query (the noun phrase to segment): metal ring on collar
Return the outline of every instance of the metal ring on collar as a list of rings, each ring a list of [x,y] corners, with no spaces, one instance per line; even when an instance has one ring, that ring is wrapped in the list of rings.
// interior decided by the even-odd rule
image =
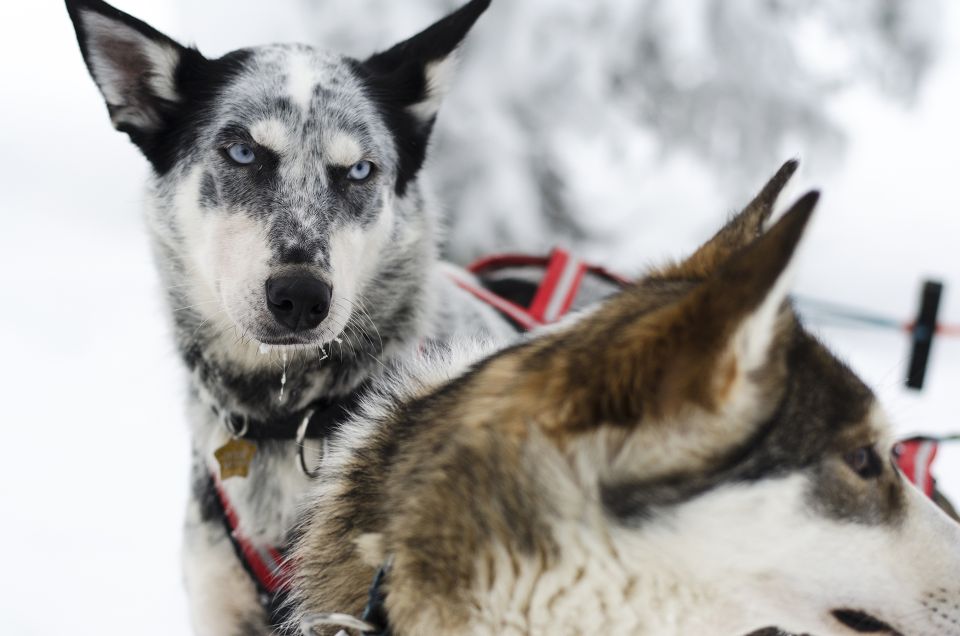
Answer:
[[[249,417],[246,415],[238,415],[223,411],[221,418],[225,428],[232,437],[237,438],[243,438],[249,430]],[[234,418],[238,418],[241,423],[240,427],[238,428]]]
[[[305,455],[305,441],[310,422],[315,412],[314,410],[309,410],[305,415],[297,430],[296,436],[297,454],[299,465],[303,473],[308,477],[312,479],[318,477],[320,473],[320,469],[310,470],[307,466]],[[324,437],[321,444],[321,452],[320,454],[321,462],[327,450],[327,442]]]

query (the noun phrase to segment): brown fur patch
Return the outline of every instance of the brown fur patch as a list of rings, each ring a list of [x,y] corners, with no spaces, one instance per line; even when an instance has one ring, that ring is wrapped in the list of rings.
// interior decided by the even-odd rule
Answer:
[[[732,337],[748,316],[758,308],[788,264],[817,200],[815,195],[802,198],[773,229],[745,249],[735,254],[720,270],[704,282],[693,285],[662,307],[653,304],[664,299],[659,293],[648,294],[649,285],[641,282],[573,328],[549,335],[488,362],[474,376],[466,402],[459,404],[457,415],[466,426],[482,425],[492,417],[507,427],[502,433],[522,434],[531,421],[558,440],[603,426],[635,426],[640,422],[671,421],[692,407],[717,414],[728,397],[737,376],[738,362],[729,349]],[[511,399],[503,399],[507,388]]]

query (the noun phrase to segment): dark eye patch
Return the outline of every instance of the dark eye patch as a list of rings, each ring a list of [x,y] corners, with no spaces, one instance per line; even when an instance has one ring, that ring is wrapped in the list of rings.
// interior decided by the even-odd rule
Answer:
[[[246,127],[236,122],[232,122],[220,129],[215,138],[215,142],[218,147],[225,147],[234,144],[240,143],[252,146],[257,146]]]
[[[368,174],[362,179],[357,179],[351,178],[351,171],[357,164],[349,166],[328,166],[327,171],[331,182],[341,194],[345,194],[350,191],[352,187],[359,186],[369,183],[374,180],[379,171],[376,165],[366,160],[360,163],[366,163],[370,166]]]
[[[273,182],[280,159],[276,152],[255,142],[247,129],[239,123],[230,123],[223,127],[216,135],[215,142],[219,154],[223,160],[225,165],[242,175],[247,174],[252,176],[255,186],[268,186]],[[240,145],[247,146],[252,152],[255,158],[250,163],[244,164],[239,163],[230,156],[230,148]]]
[[[880,476],[883,471],[883,463],[872,444],[845,453],[843,457],[845,464],[859,476],[864,479],[871,479]]]

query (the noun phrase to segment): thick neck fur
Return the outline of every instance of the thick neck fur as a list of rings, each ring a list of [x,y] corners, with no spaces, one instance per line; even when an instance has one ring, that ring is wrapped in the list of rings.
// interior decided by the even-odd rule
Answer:
[[[701,533],[711,525],[712,504],[686,509],[675,519],[666,510],[653,519],[621,524],[613,520],[595,495],[598,473],[572,468],[551,449],[539,446],[546,440],[533,440],[539,464],[526,463],[530,482],[539,484],[540,511],[538,521],[522,520],[496,538],[472,545],[464,534],[462,551],[471,556],[473,573],[468,594],[458,597],[457,608],[425,602],[420,586],[407,595],[408,585],[399,585],[388,593],[388,605],[396,634],[579,634],[617,633],[656,636],[697,634],[742,635],[777,622],[769,612],[770,600],[754,604],[761,592],[748,577],[736,576],[724,561],[700,545],[712,542]],[[541,529],[532,543],[526,545],[515,536],[526,522]],[[780,492],[778,484],[759,486],[756,496],[764,500]],[[401,568],[407,562],[399,548],[393,555]],[[719,533],[732,531],[720,520]]]
[[[552,528],[555,538],[563,544],[563,551],[546,570],[542,562],[502,551],[488,562],[492,571],[482,573],[478,598],[499,598],[507,601],[478,622],[492,634],[502,633],[504,625],[516,625],[517,633],[540,634],[552,633],[560,625],[570,634],[628,633],[643,636],[695,634],[742,635],[765,625],[762,617],[748,615],[744,608],[724,595],[729,592],[729,582],[720,577],[706,581],[702,573],[688,572],[688,564],[677,560],[672,552],[663,553],[655,541],[644,542],[620,532],[603,533],[590,531],[577,520],[557,524]],[[424,625],[416,625],[402,634],[417,634]]]
[[[426,601],[421,587],[413,588],[398,579],[408,572],[397,572],[387,599],[392,625],[398,635],[430,634],[449,635],[467,633],[476,635],[527,634],[635,634],[639,636],[666,636],[694,634],[743,635],[776,622],[774,618],[752,610],[750,581],[728,574],[724,563],[697,547],[697,533],[710,525],[705,518],[692,530],[675,527],[670,518],[653,519],[639,527],[612,523],[599,501],[581,489],[542,487],[543,532],[532,546],[522,546],[510,535],[473,545],[464,534],[462,551],[472,557],[473,572],[469,592],[461,596],[454,606]],[[536,483],[570,484],[566,477],[549,483],[547,473],[535,478]],[[393,554],[401,568],[407,563],[400,551]]]
[[[431,289],[436,273],[437,251],[434,221],[426,212],[420,188],[415,185],[395,205],[396,222],[393,227],[391,249],[378,256],[380,261],[362,293],[343,332],[325,345],[261,350],[259,343],[211,316],[217,312],[208,298],[197,299],[191,279],[192,266],[184,251],[179,229],[167,219],[175,218],[176,197],[164,196],[162,183],[152,184],[148,220],[171,314],[178,351],[191,374],[193,387],[201,398],[225,409],[260,419],[296,411],[318,399],[345,395],[417,345],[434,307]],[[285,377],[281,399],[281,379]]]

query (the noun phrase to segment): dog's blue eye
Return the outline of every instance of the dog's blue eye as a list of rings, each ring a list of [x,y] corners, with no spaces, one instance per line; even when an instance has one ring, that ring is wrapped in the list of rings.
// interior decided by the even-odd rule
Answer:
[[[246,144],[239,143],[241,144],[233,144],[227,148],[227,153],[230,159],[236,163],[242,165],[247,165],[252,163],[255,158],[255,152]]]
[[[352,181],[363,181],[369,178],[373,170],[373,166],[371,162],[363,160],[353,165],[349,170],[347,176]]]

